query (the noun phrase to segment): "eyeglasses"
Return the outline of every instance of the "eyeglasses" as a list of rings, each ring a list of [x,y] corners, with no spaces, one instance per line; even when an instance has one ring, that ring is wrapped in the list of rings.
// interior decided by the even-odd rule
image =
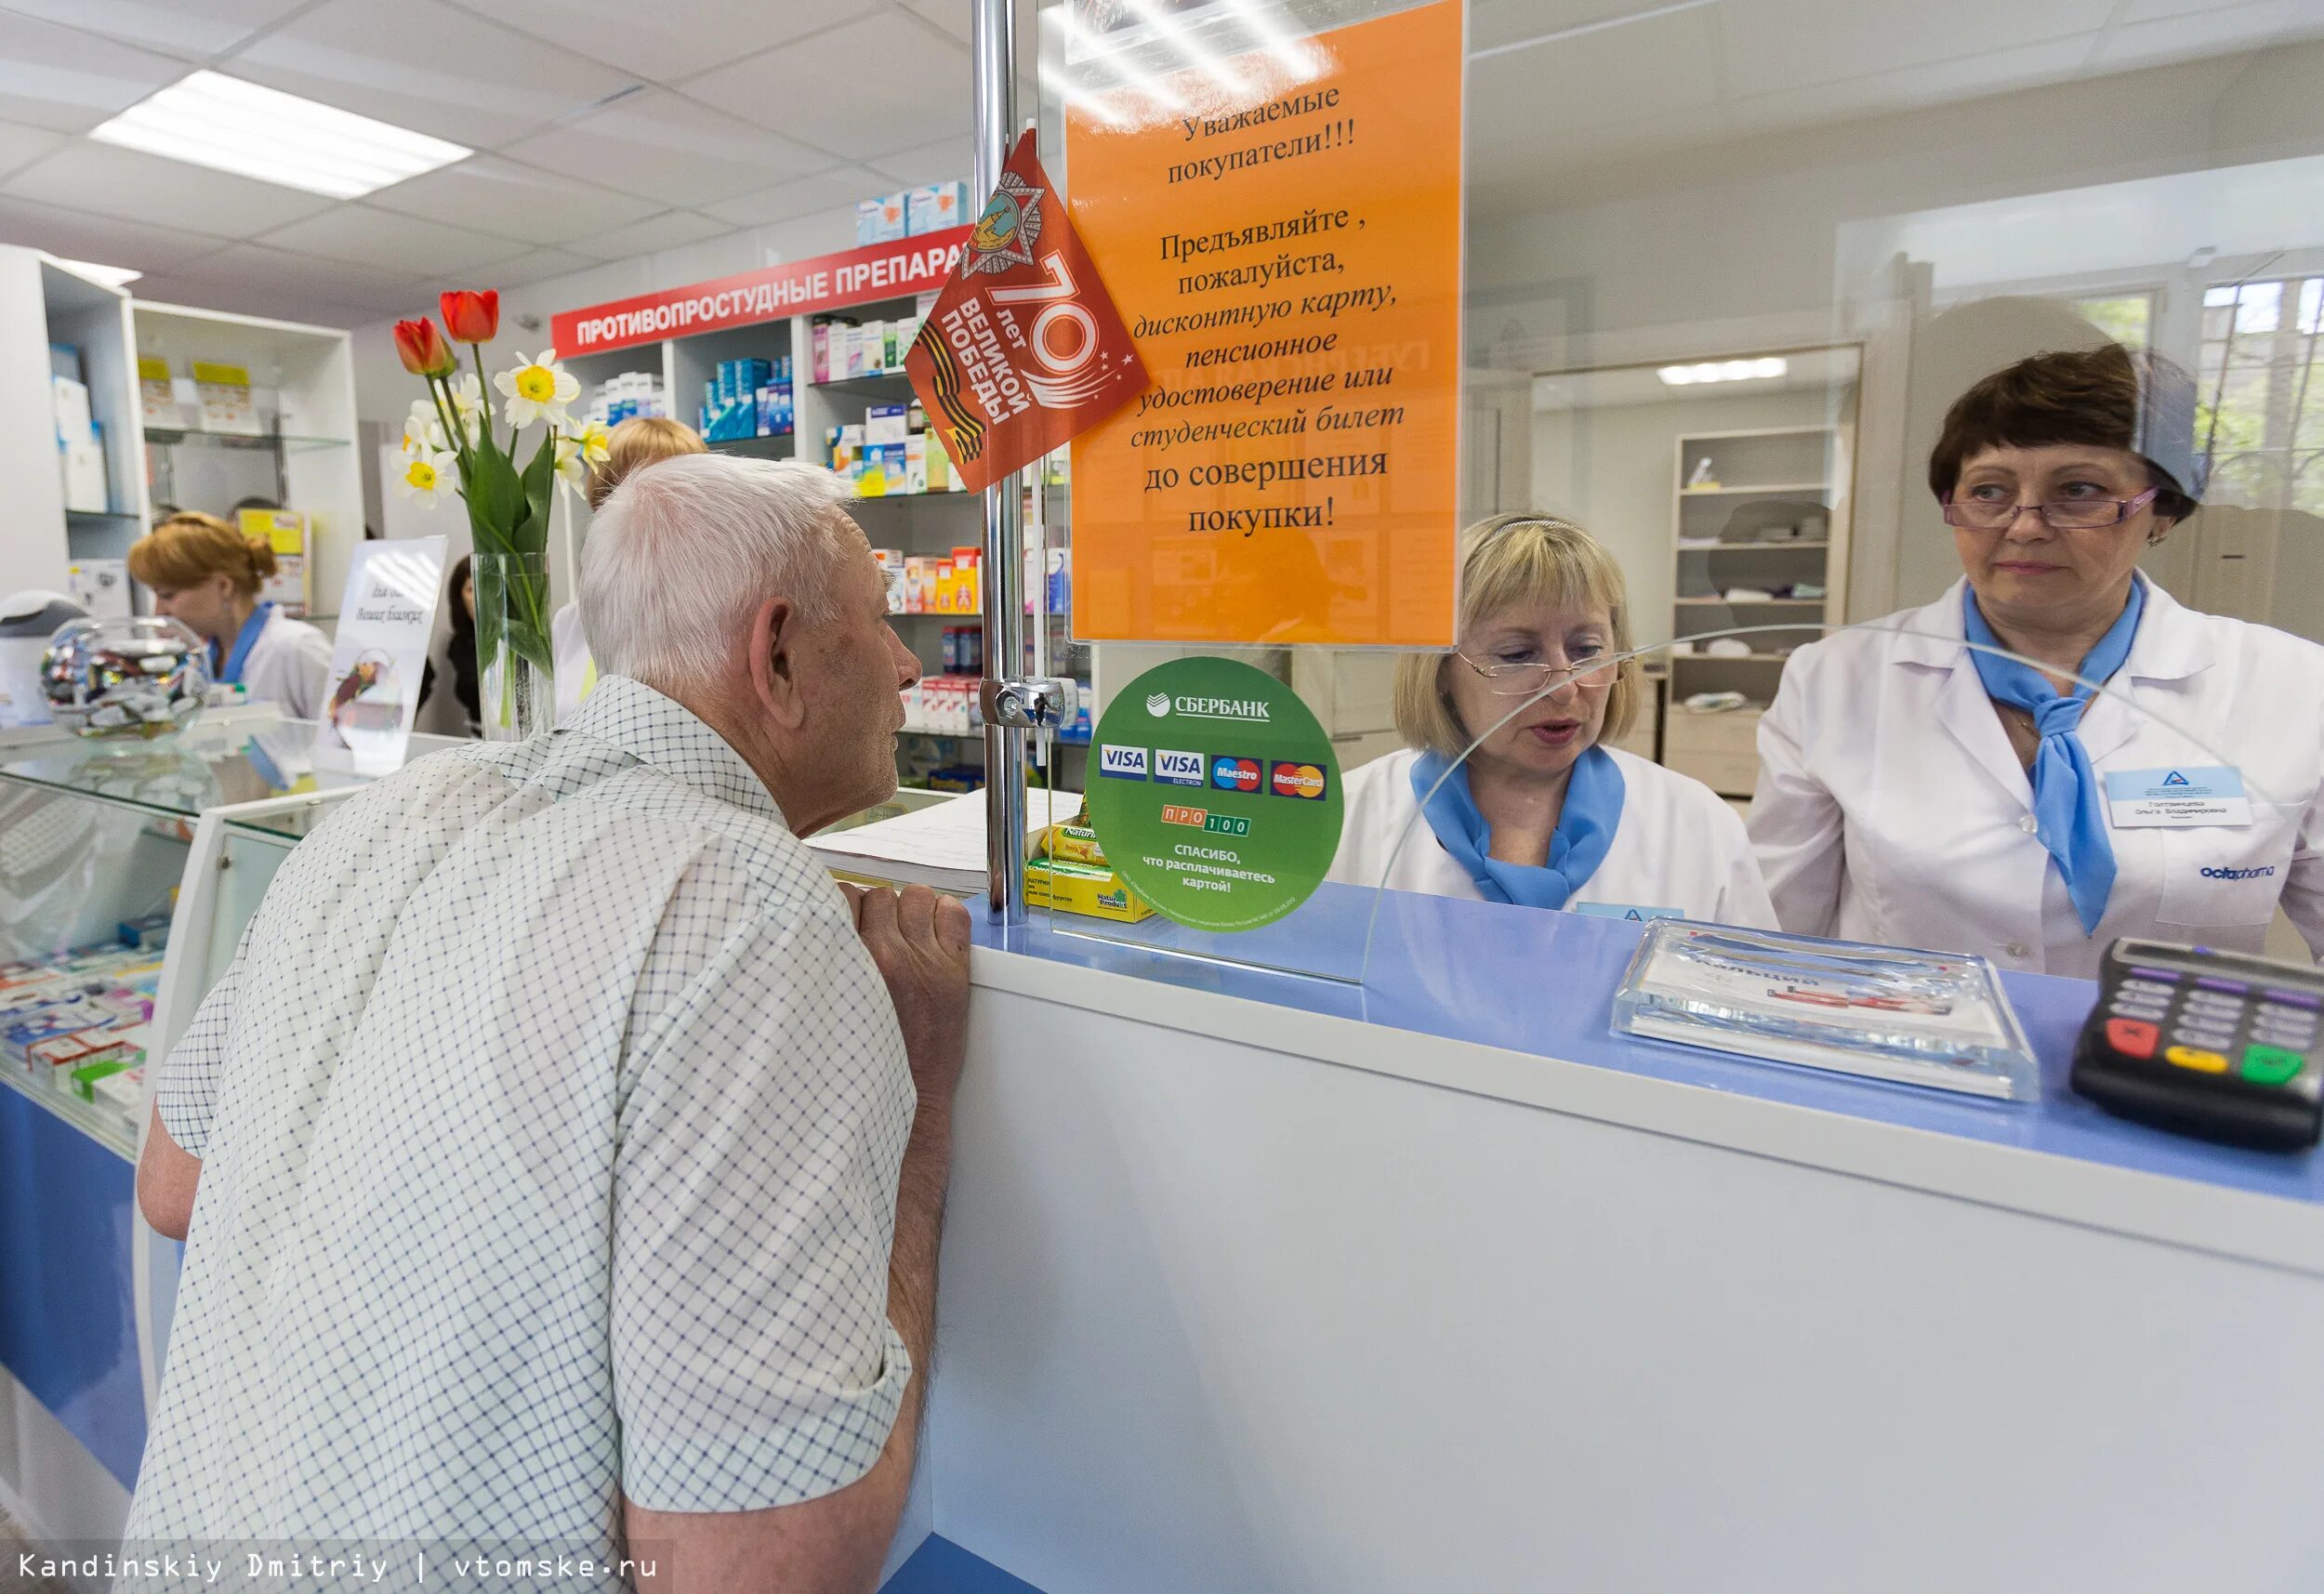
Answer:
[[[2048,527],[2054,530],[2102,528],[2120,523],[2146,507],[2159,494],[2160,488],[2154,486],[2128,500],[2093,499],[2063,500],[2037,505],[1979,501],[1956,502],[1948,496],[1942,501],[1943,518],[1951,526],[1980,530],[2002,530],[2014,525],[2020,512],[2034,509]]]
[[[1484,663],[1456,649],[1455,655],[1487,682],[1487,690],[1498,695],[1536,695],[1553,689],[1555,685],[1569,681],[1580,690],[1606,690],[1614,684],[1616,672],[1612,664],[1591,661],[1578,665],[1554,665],[1544,663]]]

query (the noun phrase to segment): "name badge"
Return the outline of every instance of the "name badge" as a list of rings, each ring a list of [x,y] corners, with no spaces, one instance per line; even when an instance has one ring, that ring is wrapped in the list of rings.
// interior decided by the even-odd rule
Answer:
[[[1634,922],[1643,922],[1662,918],[1682,918],[1685,916],[1678,910],[1670,908],[1616,903],[1578,903],[1570,910],[1585,916],[1607,917]]]
[[[2116,828],[2221,826],[2243,827],[2253,822],[2240,771],[2232,767],[2189,767],[2107,772],[2104,777],[2110,823]]]

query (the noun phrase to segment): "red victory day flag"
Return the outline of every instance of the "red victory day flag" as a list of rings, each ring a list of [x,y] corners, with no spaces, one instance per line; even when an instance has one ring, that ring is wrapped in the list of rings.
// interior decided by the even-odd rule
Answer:
[[[957,475],[971,491],[982,490],[1089,429],[1142,391],[1151,381],[1127,330],[1035,152],[1029,129],[1015,147],[946,283],[908,352],[905,368]]]

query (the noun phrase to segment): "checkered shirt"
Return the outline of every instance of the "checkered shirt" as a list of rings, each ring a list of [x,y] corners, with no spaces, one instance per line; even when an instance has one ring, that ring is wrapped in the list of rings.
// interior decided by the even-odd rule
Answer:
[[[660,1511],[708,1512],[783,1506],[836,1491],[876,1462],[896,1416],[911,1363],[884,1314],[895,1189],[915,1098],[894,1011],[838,893],[737,753],[681,705],[636,681],[609,676],[565,729],[520,744],[481,744],[428,757],[344,802],[284,863],[230,967],[165,1063],[158,1088],[162,1122],[204,1164],[165,1374],[126,1539],[408,1539],[614,1547],[620,1495]]]

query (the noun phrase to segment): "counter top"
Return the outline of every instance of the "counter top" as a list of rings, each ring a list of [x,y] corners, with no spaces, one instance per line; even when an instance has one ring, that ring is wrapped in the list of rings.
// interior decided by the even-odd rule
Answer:
[[[2096,991],[2091,981],[2009,973],[2004,987],[2041,1064],[2038,1100],[1998,1102],[1618,1035],[1608,1027],[1611,1000],[1644,928],[1637,923],[1392,891],[1380,893],[1369,970],[1363,951],[1375,893],[1327,884],[1294,916],[1239,936],[1190,931],[1157,917],[1133,927],[1042,914],[1012,939],[980,919],[977,981],[1170,1027],[1230,1034],[1287,1052],[1563,1111],[2324,1274],[2324,1158],[2213,1146],[2114,1118],[2069,1090],[2066,1082],[2072,1043]]]

